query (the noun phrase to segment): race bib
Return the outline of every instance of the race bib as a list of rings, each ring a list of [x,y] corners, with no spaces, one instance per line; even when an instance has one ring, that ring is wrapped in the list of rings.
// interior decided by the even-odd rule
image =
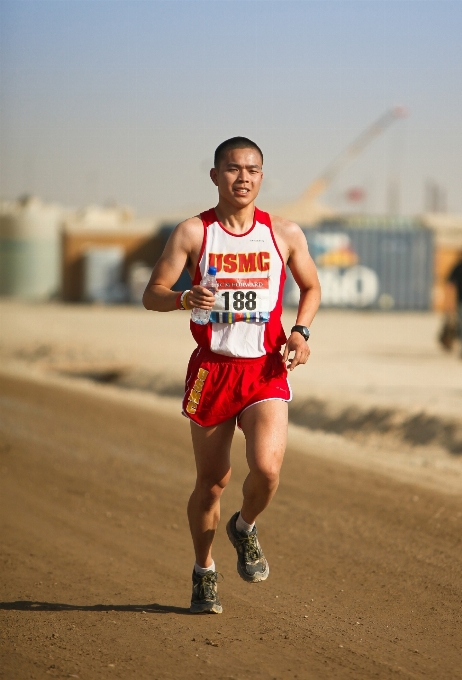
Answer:
[[[268,277],[253,278],[249,277],[241,278],[217,278],[218,288],[215,298],[215,302],[211,316],[212,321],[224,323],[233,323],[237,321],[260,321],[265,322],[269,321],[270,300],[269,281]]]

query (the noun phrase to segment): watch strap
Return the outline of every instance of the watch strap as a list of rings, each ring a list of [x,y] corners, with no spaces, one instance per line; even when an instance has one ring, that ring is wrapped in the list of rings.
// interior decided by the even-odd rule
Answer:
[[[310,336],[310,329],[302,325],[296,325],[291,328],[291,333],[293,332],[297,332],[301,334],[307,342]]]

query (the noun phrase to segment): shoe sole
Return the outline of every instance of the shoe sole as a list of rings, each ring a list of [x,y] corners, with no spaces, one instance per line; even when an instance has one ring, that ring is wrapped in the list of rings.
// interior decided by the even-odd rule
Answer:
[[[223,610],[221,605],[214,603],[210,603],[208,604],[191,604],[190,609],[190,613],[199,614],[199,613],[212,614],[221,614]]]
[[[245,581],[251,583],[255,583],[263,581],[267,579],[269,575],[269,565],[267,561],[266,568],[264,572],[258,572],[251,576],[244,571],[243,571],[238,558],[237,565],[237,570],[240,577]],[[226,526],[227,535],[230,541],[235,549],[237,550],[237,548],[230,524],[230,520]]]

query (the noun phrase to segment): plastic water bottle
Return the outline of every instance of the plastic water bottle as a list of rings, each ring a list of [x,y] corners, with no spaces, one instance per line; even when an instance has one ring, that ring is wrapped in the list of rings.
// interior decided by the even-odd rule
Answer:
[[[209,266],[207,273],[201,280],[200,285],[206,288],[215,295],[218,289],[218,285],[216,277],[217,268],[213,266]],[[198,308],[193,308],[191,316],[191,320],[195,323],[202,325],[205,325],[209,322],[211,310],[207,310]]]

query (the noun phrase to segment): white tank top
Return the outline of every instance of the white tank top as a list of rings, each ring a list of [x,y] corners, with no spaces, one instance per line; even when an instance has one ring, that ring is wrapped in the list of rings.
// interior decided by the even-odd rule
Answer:
[[[205,326],[191,323],[191,330],[199,345],[219,354],[239,358],[254,358],[278,351],[286,339],[281,323],[283,285],[285,280],[285,266],[275,240],[269,215],[255,208],[253,225],[246,233],[237,235],[227,231],[219,221],[213,208],[200,215],[204,226],[204,238],[193,283],[198,284],[211,264],[217,268],[218,292],[210,323]]]

